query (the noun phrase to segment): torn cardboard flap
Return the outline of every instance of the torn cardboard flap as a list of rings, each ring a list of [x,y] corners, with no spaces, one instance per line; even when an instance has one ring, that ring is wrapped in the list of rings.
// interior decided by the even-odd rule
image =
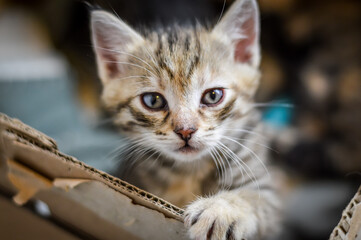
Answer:
[[[8,168],[8,177],[11,183],[17,188],[18,192],[13,198],[14,202],[19,205],[23,205],[30,199],[40,190],[51,188],[52,182],[44,177],[36,173],[16,162],[12,160],[7,160]]]
[[[85,179],[70,179],[58,178],[54,180],[53,185],[56,187],[60,188],[64,190],[69,191],[69,189],[72,189],[80,184],[90,181],[91,180]]]
[[[52,186],[60,188],[66,191],[75,187],[83,183],[90,181],[89,179],[73,179],[57,178],[52,181],[44,177],[22,165],[12,160],[7,160],[8,170],[8,177],[10,181],[15,187],[19,191],[13,198],[14,202],[19,205],[23,205],[29,200],[38,192],[42,190],[46,190],[52,187]]]
[[[13,120],[4,115],[0,114],[0,188],[15,195],[14,200],[17,204],[23,204],[32,199],[39,199],[48,205],[53,219],[72,229],[71,231],[80,234],[81,238],[112,239],[188,239],[183,225],[182,218],[183,210],[154,195],[149,193],[110,175],[89,166],[77,160],[58,151],[54,141],[33,129],[28,127],[17,120]]]

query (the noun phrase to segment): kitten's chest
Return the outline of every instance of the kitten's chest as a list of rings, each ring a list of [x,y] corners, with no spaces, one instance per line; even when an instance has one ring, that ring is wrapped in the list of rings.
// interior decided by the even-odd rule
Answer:
[[[143,175],[143,180],[147,179],[149,180],[143,182],[143,187],[147,190],[180,207],[183,207],[193,201],[196,197],[200,196],[209,195],[217,191],[218,183],[215,168],[212,163],[205,163],[195,169],[188,168],[177,171],[173,169],[164,168],[158,169],[156,173],[152,171],[144,172],[147,176]]]

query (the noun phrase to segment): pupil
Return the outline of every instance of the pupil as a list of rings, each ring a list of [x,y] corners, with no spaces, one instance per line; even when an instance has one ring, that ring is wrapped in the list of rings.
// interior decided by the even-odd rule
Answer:
[[[158,98],[158,96],[152,95],[151,101],[151,105],[155,105],[156,102]]]
[[[214,100],[216,99],[216,94],[213,90],[211,94],[211,99]]]

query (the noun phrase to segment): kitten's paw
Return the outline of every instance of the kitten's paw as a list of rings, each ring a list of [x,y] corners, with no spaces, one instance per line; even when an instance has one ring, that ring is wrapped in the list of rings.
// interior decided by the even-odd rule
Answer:
[[[188,228],[189,235],[192,239],[203,240],[209,240],[207,239],[218,240],[245,239],[252,238],[256,232],[257,220],[249,203],[238,197],[220,194],[220,195],[209,198],[203,198],[196,201],[187,207],[184,220],[186,228]]]

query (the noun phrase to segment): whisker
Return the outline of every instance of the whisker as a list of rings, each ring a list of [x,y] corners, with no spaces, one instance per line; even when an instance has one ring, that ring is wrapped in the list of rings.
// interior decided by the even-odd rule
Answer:
[[[151,151],[155,151],[150,147],[145,147],[141,145],[139,145],[140,148],[134,151],[133,150],[131,154],[127,156],[129,162],[130,161],[131,161],[129,165],[128,164],[128,169],[133,169],[136,163],[139,163],[137,162],[141,161],[138,166],[139,166],[147,160],[148,160],[148,158],[144,160],[144,159],[141,158],[149,152]],[[130,157],[134,155],[138,156],[136,158],[134,157]]]
[[[149,156],[147,157],[149,158],[143,159],[141,158],[148,153],[149,152],[150,152],[155,151],[151,148],[145,148],[142,152],[140,156],[138,156],[138,158],[134,161],[137,162],[139,158],[141,162],[138,166],[139,166],[147,161],[150,157],[151,156],[154,155],[154,152]]]
[[[257,132],[244,129],[227,128],[226,128],[223,129],[226,130],[238,132],[242,132],[258,136],[264,139],[265,139],[265,137],[259,133],[257,133]]]
[[[135,76],[131,76],[123,77],[117,80],[121,80],[133,78],[149,78],[149,76],[141,75],[136,76],[138,75],[133,75]]]
[[[235,154],[223,144],[220,142],[217,143],[221,145],[219,149],[232,160],[235,160],[233,159]],[[243,177],[243,170],[245,170],[241,165],[239,169],[241,171],[242,179]],[[228,152],[228,150],[231,151],[232,155]],[[243,163],[242,159],[241,162],[242,163]],[[236,164],[237,166],[237,163]]]
[[[225,9],[226,1],[226,0],[223,1],[223,6],[221,12],[221,13],[217,21],[216,25],[219,23],[223,15]]]
[[[226,139],[227,139],[235,143],[249,151],[252,155],[256,157],[256,158],[260,163],[265,170],[268,176],[270,176],[269,172],[267,168],[263,162],[254,151],[249,148],[243,144],[240,143],[235,140],[233,140],[233,139],[226,136],[221,136],[224,137]]]
[[[159,158],[161,154],[162,153],[158,150],[154,150],[154,154],[153,152],[147,159],[144,160],[146,161],[152,157],[154,155],[158,153],[158,156],[157,157],[149,167],[152,168],[155,163],[156,163]]]
[[[141,58],[129,53],[121,51],[110,49],[99,47],[94,46],[94,48],[96,48],[107,51],[116,53],[121,54],[123,54],[134,58],[142,62],[148,66],[154,71],[156,71],[151,65],[144,60],[142,59]]]
[[[226,168],[226,164],[225,166],[224,159],[228,163],[227,159],[221,156],[221,154],[224,156],[224,154],[222,150],[216,146],[217,151],[215,151],[216,154],[219,162],[221,166],[222,172],[222,186],[225,187],[226,187],[227,180],[230,180],[228,179],[227,179]],[[219,150],[221,153],[220,155]]]
[[[247,175],[251,180],[253,179],[257,186],[259,195],[260,197],[260,187],[258,181],[251,168],[237,155],[234,152],[221,142],[217,142],[222,146],[231,154],[236,158],[232,158],[233,161],[237,164],[243,168],[242,165],[243,164],[248,170],[244,169]],[[250,172],[251,176],[249,175]],[[249,173],[247,172],[249,171]],[[236,161],[237,160],[239,161]]]
[[[217,171],[219,176],[219,180],[222,184],[223,187],[224,182],[223,180],[225,173],[224,174],[223,169],[221,165],[221,160],[216,157],[215,154],[215,150],[213,147],[210,149],[210,153],[216,165]]]
[[[216,149],[221,152],[224,157],[222,158],[220,154],[218,154],[222,163],[225,161],[226,161],[228,168],[231,173],[229,176],[229,174],[227,175],[226,167],[225,164],[223,164],[224,174],[225,175],[223,181],[222,187],[225,189],[227,189],[231,186],[232,182],[233,174],[232,168],[225,153],[223,149],[219,148],[219,146],[216,146]],[[222,161],[223,159],[224,161]]]
[[[113,121],[114,121],[116,117],[114,115],[113,117],[102,119],[96,122],[94,125],[95,128],[102,127],[109,124],[113,123]]]
[[[119,147],[118,146],[114,152],[113,150],[114,154],[117,154],[118,159],[123,157],[124,154],[128,154],[135,149],[148,140],[150,139],[148,138],[143,138],[141,139],[134,140],[128,139],[126,139],[126,141],[124,144]],[[128,158],[127,156],[126,158]]]
[[[271,107],[269,106],[275,107],[292,108],[296,107],[293,105],[295,104],[283,103],[254,103],[249,105],[252,105],[250,106],[257,107]]]
[[[275,152],[275,153],[279,154],[280,153],[276,150],[264,144],[260,143],[258,143],[258,142],[243,138],[236,138],[229,136],[226,137],[229,137],[235,140],[243,141],[255,144],[266,148],[270,150],[271,151]],[[223,135],[225,136],[227,135]]]
[[[158,64],[155,59],[153,55],[151,54],[149,50],[146,46],[147,45],[143,45],[144,48],[147,53],[148,56],[151,61],[153,62],[154,66],[158,66]]]
[[[144,67],[137,64],[132,63],[128,62],[112,61],[105,61],[103,62],[111,63],[115,63],[128,65],[140,68],[146,71],[152,75],[153,77],[157,77],[155,73],[154,73],[148,69]]]

